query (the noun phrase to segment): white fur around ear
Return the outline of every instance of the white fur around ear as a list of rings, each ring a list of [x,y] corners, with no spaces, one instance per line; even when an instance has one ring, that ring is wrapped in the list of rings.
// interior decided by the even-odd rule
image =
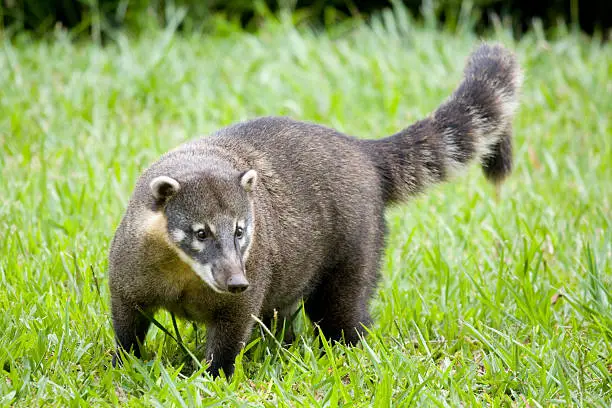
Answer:
[[[158,176],[151,181],[149,185],[152,193],[156,200],[166,200],[175,194],[180,190],[180,184],[174,179],[170,177],[166,176]]]
[[[242,174],[241,177],[240,183],[244,190],[248,192],[252,191],[257,181],[257,173],[255,170],[251,169]]]

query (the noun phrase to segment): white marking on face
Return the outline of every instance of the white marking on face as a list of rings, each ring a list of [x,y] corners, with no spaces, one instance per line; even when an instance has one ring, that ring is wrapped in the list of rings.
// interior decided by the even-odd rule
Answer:
[[[248,226],[247,230],[246,222],[242,220],[242,227],[245,232],[245,238],[241,239],[242,259],[245,264],[248,259],[251,247],[253,243],[254,224],[252,223]],[[247,241],[246,237],[248,233],[249,238]]]
[[[202,279],[210,288],[219,293],[225,292],[219,288],[213,276],[211,266],[208,264],[202,264],[196,261],[190,257],[181,250],[177,248],[177,252],[180,259],[184,262],[189,265],[196,275]]]
[[[194,239],[191,244],[191,246],[194,250],[198,252],[202,252],[203,251],[205,247],[204,243],[196,239]]]
[[[171,232],[171,235],[174,241],[178,243],[182,241],[186,238],[186,235],[184,231],[180,229],[176,229]]]
[[[144,224],[144,231],[145,233],[161,239],[171,248],[175,251],[179,258],[191,268],[197,276],[201,278],[213,291],[220,293],[224,293],[225,291],[219,287],[214,278],[210,264],[201,264],[186,254],[173,242],[169,239],[169,234],[173,238],[176,238],[175,234],[176,230],[172,231],[172,233],[168,234],[166,220],[162,213],[159,213],[150,211],[146,214],[146,218]]]
[[[235,221],[236,228],[241,228],[243,232],[243,235],[241,239],[239,239],[239,244],[242,249],[245,246],[246,242],[247,231],[246,229],[245,222],[244,220],[240,220],[236,222]]]

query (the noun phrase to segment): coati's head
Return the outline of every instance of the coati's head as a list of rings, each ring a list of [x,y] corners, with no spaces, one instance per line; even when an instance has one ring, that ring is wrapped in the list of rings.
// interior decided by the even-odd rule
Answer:
[[[254,224],[250,194],[255,186],[257,175],[255,169],[229,176],[201,174],[195,177],[180,181],[168,176],[159,176],[152,179],[149,185],[156,209],[164,212],[169,243],[174,246],[180,258],[208,285],[217,292],[241,293],[249,287],[245,271],[245,266],[254,231]]]

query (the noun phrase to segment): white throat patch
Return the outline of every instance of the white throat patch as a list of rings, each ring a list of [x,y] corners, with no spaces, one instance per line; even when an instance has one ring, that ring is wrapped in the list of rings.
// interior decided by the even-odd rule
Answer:
[[[210,264],[202,264],[196,261],[183,252],[180,248],[176,248],[176,251],[180,259],[184,262],[189,265],[196,275],[202,279],[208,286],[216,292],[221,293],[223,292],[218,286],[213,276],[212,271]]]

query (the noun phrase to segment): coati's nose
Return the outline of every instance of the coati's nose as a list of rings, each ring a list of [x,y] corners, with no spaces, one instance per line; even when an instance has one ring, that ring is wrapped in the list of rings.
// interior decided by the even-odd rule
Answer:
[[[227,288],[229,292],[234,293],[239,293],[243,292],[248,288],[249,284],[244,274],[234,274],[229,277],[227,284]]]

